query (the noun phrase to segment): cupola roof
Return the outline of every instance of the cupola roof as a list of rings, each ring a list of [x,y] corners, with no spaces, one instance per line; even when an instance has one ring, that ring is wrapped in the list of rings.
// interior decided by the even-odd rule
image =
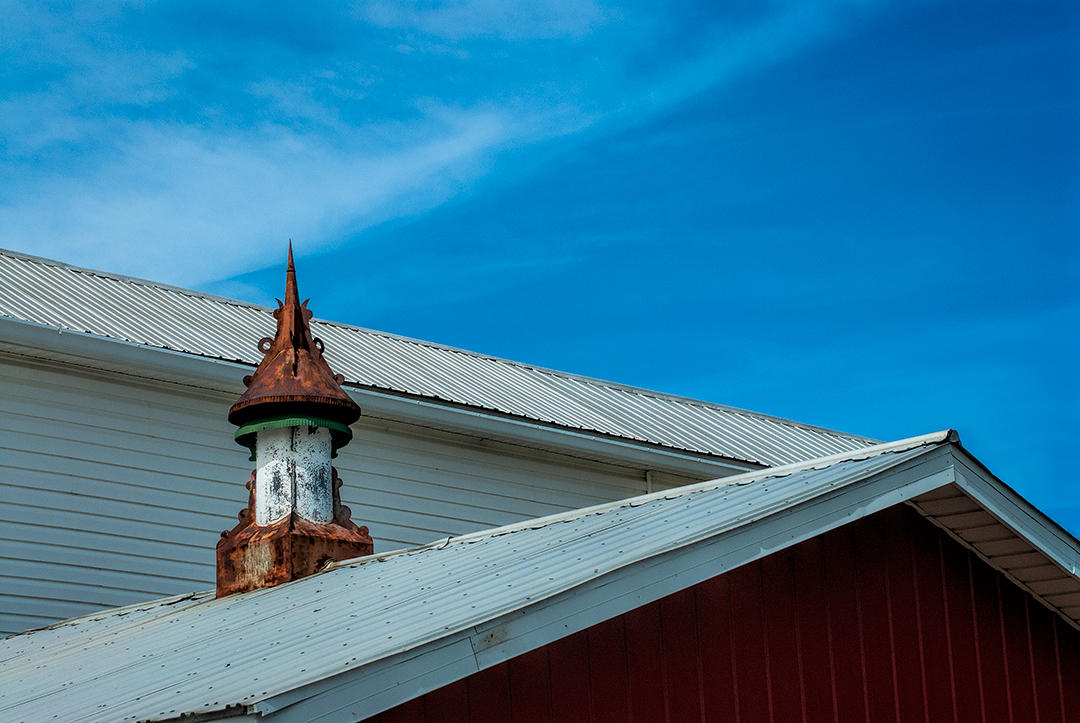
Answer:
[[[323,354],[324,346],[321,340],[312,336],[309,323],[313,313],[307,308],[308,299],[300,303],[293,257],[292,245],[290,240],[287,265],[285,297],[273,314],[278,322],[275,337],[260,339],[258,346],[265,356],[254,373],[244,379],[247,389],[230,408],[228,417],[230,422],[242,427],[237,436],[239,441],[244,428],[256,423],[277,419],[283,421],[290,417],[310,417],[330,424],[320,426],[345,427],[360,418],[360,408],[342,389],[343,376],[333,373]]]

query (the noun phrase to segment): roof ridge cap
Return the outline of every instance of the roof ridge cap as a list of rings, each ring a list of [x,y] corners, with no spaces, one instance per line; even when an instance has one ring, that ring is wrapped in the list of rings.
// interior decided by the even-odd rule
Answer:
[[[181,593],[116,607],[109,607],[58,621],[39,627],[29,629],[10,634],[0,640],[12,640],[24,635],[71,626],[76,626],[88,620],[98,621],[108,618],[122,617],[135,612],[141,612],[163,607],[175,605],[191,600],[196,604],[213,599],[214,589]]]

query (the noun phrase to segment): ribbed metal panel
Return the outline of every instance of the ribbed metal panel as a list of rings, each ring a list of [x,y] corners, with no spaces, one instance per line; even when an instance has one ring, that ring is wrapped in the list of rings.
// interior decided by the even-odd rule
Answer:
[[[367,723],[488,723],[492,721],[804,721],[1080,721],[1080,632],[1027,598],[1021,590],[906,506],[895,506],[670,595],[435,690],[370,719]]]
[[[456,538],[409,551],[360,560],[293,583],[218,600],[208,593],[113,611],[0,641],[0,719],[103,720],[164,717],[220,709],[229,704],[249,704],[358,667],[470,627],[573,588],[610,571],[724,533],[913,459],[945,440],[939,435],[913,439],[905,446],[891,445],[802,468],[748,473],[723,482],[705,483]]]
[[[247,451],[235,444],[224,414],[235,395],[201,394],[168,385],[139,385],[111,375],[79,376],[62,368],[23,364],[0,357],[0,636],[95,611],[213,586],[214,550],[221,530],[232,527],[248,496],[243,486],[252,469]],[[341,451],[335,463],[344,482],[341,494],[357,522],[369,526],[379,552],[428,542],[433,539],[624,498],[647,490],[642,471],[563,456],[531,454],[530,450],[364,418],[353,426],[355,441]]]
[[[553,371],[465,351],[332,322],[316,321],[312,329],[326,342],[334,368],[345,376],[348,384],[456,403],[571,428],[770,466],[780,465],[871,446],[874,441],[763,415]],[[274,321],[268,309],[182,289],[82,269],[9,252],[0,252],[0,316],[171,350],[254,365],[260,360],[254,341],[273,333]]]

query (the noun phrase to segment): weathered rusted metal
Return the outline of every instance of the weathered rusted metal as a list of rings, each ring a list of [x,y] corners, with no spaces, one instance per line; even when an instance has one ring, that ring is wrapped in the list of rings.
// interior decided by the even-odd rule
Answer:
[[[229,410],[229,421],[239,426],[256,419],[295,413],[309,414],[327,418],[348,425],[360,417],[360,408],[341,388],[343,377],[334,373],[324,358],[322,341],[312,337],[309,322],[313,314],[299,298],[291,244],[289,248],[285,297],[273,313],[278,322],[274,339],[264,338],[257,344],[264,357],[254,374],[244,378],[247,389]]]
[[[366,526],[358,526],[350,520],[351,510],[340,502],[341,480],[333,468],[333,496],[334,518],[331,523],[315,524],[294,513],[272,524],[261,526],[255,522],[255,472],[246,484],[249,491],[248,506],[238,514],[239,523],[230,530],[222,532],[217,548],[217,597],[279,584],[309,575],[321,569],[326,563],[371,554],[374,547]]]
[[[341,377],[334,374],[322,355],[323,343],[312,338],[308,322],[312,314],[299,299],[290,242],[285,299],[274,312],[278,327],[274,339],[262,339],[258,345],[266,356],[253,375],[244,379],[248,389],[230,409],[229,420],[240,426],[238,441],[255,450],[257,434],[275,434],[291,428],[293,437],[279,451],[272,449],[248,481],[248,506],[238,514],[239,524],[223,533],[217,545],[217,597],[274,585],[315,573],[328,562],[371,554],[373,547],[367,528],[352,523],[350,510],[340,502],[341,481],[335,468],[330,467],[331,484],[325,485],[332,448],[298,444],[298,433],[313,435],[317,427],[327,427],[334,437],[333,450],[352,437],[347,425],[359,418],[360,408],[341,390]],[[257,500],[257,479],[263,486],[271,482],[276,498],[269,488],[258,487],[265,498]],[[280,503],[266,516],[268,499]],[[319,459],[305,459],[301,448]],[[326,506],[326,494],[332,495],[332,506]],[[265,518],[260,525],[258,509]]]

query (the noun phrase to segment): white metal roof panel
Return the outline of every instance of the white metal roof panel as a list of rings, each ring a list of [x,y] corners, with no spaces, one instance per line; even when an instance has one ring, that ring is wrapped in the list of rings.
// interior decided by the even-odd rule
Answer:
[[[325,341],[335,370],[344,375],[347,384],[469,406],[564,427],[768,466],[774,466],[872,446],[875,441],[756,413],[536,367],[431,343],[317,319],[312,328]],[[275,323],[268,308],[145,281],[69,266],[61,263],[0,250],[0,317],[207,357],[256,365],[260,359],[254,341],[273,332]]]
[[[184,713],[219,711],[230,705],[249,705],[423,645],[579,586],[599,576],[741,527],[904,463],[948,441],[948,435],[941,433],[782,468],[754,472],[444,540],[427,546],[344,562],[329,571],[288,584],[216,600],[211,593],[177,597],[79,618],[0,641],[0,719],[121,720],[174,717]]]

